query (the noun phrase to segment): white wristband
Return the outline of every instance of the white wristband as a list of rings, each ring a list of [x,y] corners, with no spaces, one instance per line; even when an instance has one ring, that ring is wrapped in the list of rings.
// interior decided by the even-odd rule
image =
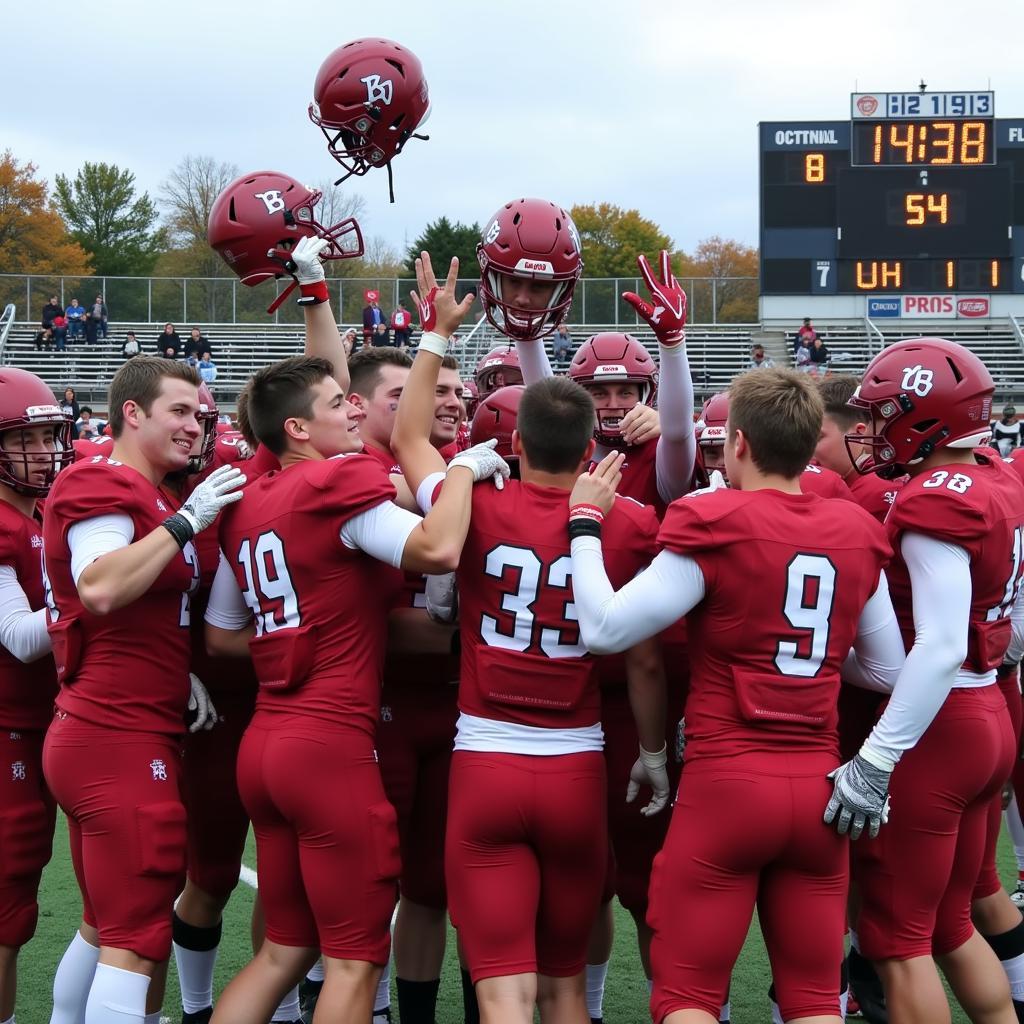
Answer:
[[[639,749],[639,758],[642,764],[648,769],[657,770],[664,768],[667,762],[667,743],[658,751],[654,752],[648,751],[640,744]]]
[[[448,339],[435,332],[426,332],[421,337],[418,346],[420,350],[425,350],[443,359],[446,354],[449,346]]]

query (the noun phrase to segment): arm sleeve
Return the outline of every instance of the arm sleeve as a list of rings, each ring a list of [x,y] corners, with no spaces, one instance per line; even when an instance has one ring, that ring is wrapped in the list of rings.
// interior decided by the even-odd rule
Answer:
[[[52,649],[47,629],[45,608],[32,612],[28,599],[17,578],[15,569],[11,566],[0,566],[0,644],[22,663],[29,663],[49,653]]]
[[[347,520],[340,530],[341,541],[350,549],[358,549],[387,564],[400,569],[404,549],[410,535],[422,522],[422,518],[397,506],[393,502],[385,501]]]
[[[222,554],[218,566],[204,618],[207,623],[224,630],[237,631],[248,627],[253,621],[252,611],[247,605],[229,564]]]
[[[1024,656],[1024,587],[1021,586],[1011,614],[1011,625],[1012,631],[1011,640],[1003,662],[1017,664]]]
[[[134,523],[130,516],[122,514],[105,514],[76,522],[70,528],[67,535],[69,548],[71,553],[71,571],[76,587],[82,573],[92,562],[106,554],[130,545],[134,538]]]
[[[901,537],[901,551],[909,572],[912,588],[915,641],[896,682],[892,696],[882,716],[865,742],[862,753],[881,767],[898,762],[903,752],[914,747],[929,726],[950,692],[967,652],[969,619],[972,595],[969,555],[963,547],[908,531]]]
[[[683,616],[703,598],[705,593],[704,577],[697,562],[688,557],[667,551],[660,552],[649,567],[615,593],[607,576],[600,540],[594,537],[573,538],[571,550],[574,598],[583,642],[592,653],[604,654],[622,651],[663,630]]]
[[[554,374],[547,355],[546,345],[543,341],[535,342],[517,342],[516,347],[524,382],[527,386]]]
[[[417,504],[425,516],[432,508],[438,492],[445,479],[445,474],[437,472],[431,474],[424,479],[417,491],[416,498]]]
[[[658,402],[662,434],[657,443],[656,456],[656,476],[659,495],[667,503],[682,497],[690,487],[695,462],[696,444],[693,424],[694,396],[692,380],[685,343],[672,348],[659,345],[660,367]]]
[[[885,693],[892,691],[906,659],[902,638],[890,597],[886,577],[882,572],[877,586],[861,613],[853,648],[843,665],[841,674],[843,680],[863,688]]]

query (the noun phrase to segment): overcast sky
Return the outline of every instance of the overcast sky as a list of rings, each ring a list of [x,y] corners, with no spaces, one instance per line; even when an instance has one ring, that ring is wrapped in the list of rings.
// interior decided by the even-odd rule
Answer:
[[[345,182],[368,200],[362,231],[401,247],[441,214],[466,222],[483,221],[507,199],[532,194],[570,205],[608,200],[654,219],[683,249],[714,233],[757,245],[757,122],[764,120],[847,119],[851,91],[913,91],[922,77],[934,91],[994,89],[997,116],[1024,116],[1024,76],[1019,73],[1024,7],[1019,0],[992,0],[985,4],[864,0],[844,4],[836,0],[594,1],[380,0],[310,3],[299,0],[177,0],[155,3],[53,0],[41,5],[16,1],[5,6],[0,83],[0,145],[37,164],[43,177],[73,173],[88,159],[129,167],[154,198],[166,172],[188,153],[234,162],[243,171],[278,169],[309,183],[338,176],[320,133],[305,116],[317,68],[331,49],[355,38],[377,34],[408,46],[423,60],[432,102],[428,143],[412,142],[394,164],[397,203],[389,206],[385,171]]]

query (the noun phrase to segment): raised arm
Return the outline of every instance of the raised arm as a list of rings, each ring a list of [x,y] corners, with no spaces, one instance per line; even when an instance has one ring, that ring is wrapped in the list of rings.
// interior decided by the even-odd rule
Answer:
[[[347,394],[350,382],[346,354],[330,303],[324,268],[319,254],[331,244],[327,239],[316,237],[303,237],[289,255],[295,266],[295,276],[300,288],[301,296],[299,303],[303,309],[305,328],[304,355],[325,358],[332,363],[334,371],[333,376]]]

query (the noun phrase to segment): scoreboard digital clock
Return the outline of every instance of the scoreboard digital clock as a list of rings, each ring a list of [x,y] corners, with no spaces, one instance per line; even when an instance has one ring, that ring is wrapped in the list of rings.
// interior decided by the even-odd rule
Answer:
[[[997,119],[991,92],[854,94],[849,122],[765,122],[760,125],[760,265],[762,295],[833,295],[927,293],[1024,293],[1024,119]]]

